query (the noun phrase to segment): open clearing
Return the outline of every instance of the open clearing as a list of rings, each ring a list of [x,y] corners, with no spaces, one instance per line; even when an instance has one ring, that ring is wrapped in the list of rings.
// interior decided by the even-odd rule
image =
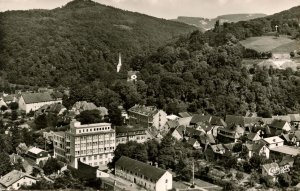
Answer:
[[[272,36],[263,36],[259,37],[252,37],[245,40],[239,42],[243,45],[243,46],[249,49],[253,49],[259,52],[264,52],[289,53],[292,51],[296,50],[300,51],[300,41],[298,40],[293,40],[285,36],[276,37]]]

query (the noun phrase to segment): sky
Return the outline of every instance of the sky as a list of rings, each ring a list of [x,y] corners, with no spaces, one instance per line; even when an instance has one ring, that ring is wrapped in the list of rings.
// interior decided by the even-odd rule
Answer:
[[[171,19],[180,16],[187,16],[198,17],[213,18],[219,15],[238,13],[264,13],[269,15],[275,13],[300,5],[300,0],[93,0],[97,2],[126,10],[138,12],[161,18]],[[41,8],[42,9],[53,9],[64,5],[71,0],[0,0],[0,12],[8,10],[21,10]]]

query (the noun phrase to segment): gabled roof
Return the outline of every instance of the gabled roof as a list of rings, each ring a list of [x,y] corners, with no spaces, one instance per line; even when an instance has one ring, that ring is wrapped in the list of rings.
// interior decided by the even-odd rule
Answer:
[[[228,150],[231,151],[232,151],[233,148],[236,143],[226,143],[228,144],[223,144],[223,147]]]
[[[189,144],[193,146],[193,145],[199,141],[195,140],[197,139],[191,138],[186,142]]]
[[[274,120],[269,126],[272,128],[279,129],[283,129],[284,125],[288,122],[280,120],[279,120]]]
[[[263,139],[266,143],[271,144],[283,142],[285,141],[280,138],[281,137],[276,136],[272,136],[274,137],[271,137]]]
[[[202,115],[198,114],[193,116],[192,117],[191,122],[189,123],[194,124],[195,124],[199,122],[204,122],[202,123],[206,122],[210,122],[212,117],[213,116],[207,115]]]
[[[190,122],[192,118],[193,117],[186,117],[178,119],[178,124],[181,125],[185,126],[189,126]]]
[[[28,104],[44,102],[56,101],[55,100],[50,94],[51,93],[46,92],[44,93],[22,93],[22,97],[23,97],[25,103]]]
[[[257,153],[267,144],[263,141],[261,140],[257,142],[252,144],[252,151],[256,152]]]
[[[187,117],[191,117],[192,115],[190,113],[186,112],[181,112],[177,114],[179,115],[179,116],[183,118]]]
[[[165,125],[166,125],[170,128],[168,129],[175,128],[178,126],[179,126],[179,125],[178,121],[167,121]]]
[[[290,116],[291,122],[300,122],[300,114],[288,114],[289,118]]]
[[[225,121],[221,118],[220,117],[212,116],[210,123],[211,125],[216,126],[226,126],[226,125]]]
[[[12,171],[5,175],[0,179],[0,185],[1,183],[4,187],[8,188],[7,187],[11,186],[11,185],[24,177],[26,177],[36,180],[36,178],[32,176],[27,174],[20,171],[14,170],[12,170]]]
[[[178,126],[175,130],[183,137],[185,132],[185,136],[190,137],[195,136],[199,136],[201,135],[201,131],[197,130],[193,128],[187,127],[180,125],[182,126]]]
[[[269,149],[272,150],[270,151],[282,153],[286,155],[288,155],[295,156],[300,154],[300,149],[296,147],[286,146],[288,145],[285,145],[281,146]]]
[[[156,181],[160,179],[167,171],[160,168],[157,168],[153,166],[147,164],[130,158],[125,156],[123,156],[115,163],[115,167],[121,168],[130,171],[134,174],[136,173],[145,177],[149,180],[150,178],[152,181]]]
[[[284,157],[283,155],[282,161],[278,164],[281,166],[287,165],[287,164],[291,166],[293,166],[294,162],[294,157],[291,155],[285,155]]]
[[[226,124],[230,126],[231,125],[236,124],[234,125],[239,125],[244,126],[245,122],[244,123],[244,118],[243,116],[227,115],[226,114],[226,118],[225,120]]]
[[[215,144],[215,142],[216,144],[215,139],[212,134],[201,134],[200,137],[201,144],[207,144],[207,143],[211,144]]]
[[[259,137],[258,133],[250,133],[247,135],[247,139],[253,141],[254,141],[255,137],[258,135]]]

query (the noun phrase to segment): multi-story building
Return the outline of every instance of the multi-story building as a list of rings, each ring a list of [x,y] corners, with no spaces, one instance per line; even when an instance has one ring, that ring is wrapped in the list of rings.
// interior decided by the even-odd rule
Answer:
[[[147,141],[147,137],[148,137],[146,133],[146,129],[142,128],[140,128],[129,126],[117,126],[116,128],[115,126],[116,134],[116,146],[119,144],[124,144],[130,141],[135,141],[139,143],[143,143]]]
[[[111,128],[111,124],[109,123],[82,124],[77,121],[72,121],[70,125],[70,130],[64,133],[64,144],[59,149],[56,145],[54,138],[54,156],[62,156],[69,162],[71,166],[77,168],[78,160],[82,162],[91,166],[105,165],[111,161],[113,157],[113,153],[115,149],[115,130]],[[64,149],[64,153],[57,153],[61,151],[62,147]],[[59,142],[56,143],[60,144]]]
[[[160,110],[153,106],[136,105],[134,106],[128,110],[129,119],[129,123],[130,125],[134,125],[138,124],[143,127],[147,128],[151,127],[155,127],[157,130],[161,130],[164,126],[167,121],[167,117],[166,119],[167,114],[162,110]]]
[[[116,162],[115,167],[115,172],[116,176],[118,176],[130,181],[148,190],[153,191],[164,191],[171,190],[172,188],[172,183],[173,179],[171,173],[167,171],[147,164],[127,157],[123,156]]]
[[[52,132],[53,134],[52,140],[53,140],[54,153],[54,157],[58,159],[59,160],[64,161],[66,160],[65,147],[65,132],[59,131],[61,132]]]

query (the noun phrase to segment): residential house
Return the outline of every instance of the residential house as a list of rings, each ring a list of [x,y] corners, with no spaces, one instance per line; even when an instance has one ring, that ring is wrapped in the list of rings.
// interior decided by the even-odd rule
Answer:
[[[276,148],[274,147],[279,147],[284,145],[284,140],[283,140],[279,137],[277,136],[273,136],[275,137],[270,137],[262,139],[266,142],[266,143],[269,149]]]
[[[130,125],[134,125],[138,124],[142,126],[143,127],[148,128],[153,126],[154,127],[158,130],[162,130],[164,128],[163,127],[167,121],[167,117],[166,119],[167,114],[162,110],[160,110],[153,106],[135,105],[128,110],[129,119],[129,123]]]
[[[26,154],[30,159],[34,160],[37,165],[43,166],[46,162],[50,156],[48,152],[39,148],[35,147],[33,147],[29,149]]]
[[[196,140],[198,139],[190,138],[189,138],[187,142],[187,144],[191,145],[194,149],[201,149],[200,143]]]
[[[28,174],[24,173],[20,171],[14,170],[12,170],[12,171],[0,178],[0,185],[2,185],[3,186],[5,190],[18,190],[23,185],[25,185],[29,186],[36,183],[37,179],[34,177]]]
[[[190,120],[190,125],[194,126],[196,128],[198,123],[207,123],[209,124],[212,118],[213,117],[209,115],[205,115],[197,114],[198,115],[193,115],[191,121]]]
[[[0,97],[0,107],[4,106],[8,108],[8,106],[2,97]]]
[[[219,129],[218,133],[217,138],[220,142],[225,143],[237,142],[240,137],[244,135],[245,131],[245,130],[242,126],[229,123],[232,124],[224,128],[219,128]]]
[[[124,144],[130,141],[135,141],[138,143],[143,143],[147,141],[148,140],[147,137],[146,130],[145,128],[141,128],[130,126],[117,126],[115,127],[116,135],[116,146],[119,144]]]
[[[216,144],[216,141],[213,135],[212,134],[208,134],[202,133],[200,135],[200,143],[202,147],[204,147],[209,144],[212,145]]]
[[[13,94],[7,95],[9,94],[4,94],[2,98],[3,100],[6,104],[7,105],[8,105],[13,102],[17,102],[18,100],[18,95],[17,94]]]
[[[185,126],[185,127],[189,127],[190,126],[190,122],[192,118],[193,117],[183,117],[185,118],[181,118],[176,121],[178,121],[178,125]]]
[[[212,133],[214,137],[217,137],[218,131],[219,128],[223,128],[227,126],[225,122],[222,118],[214,116],[213,115],[210,121],[210,125],[212,126]]]
[[[247,143],[243,145],[243,150],[244,148],[247,153],[249,153],[246,155],[250,158],[255,154],[261,156],[265,156],[263,157],[269,158],[270,154],[270,149],[267,147],[265,142],[261,140],[256,142]]]
[[[167,121],[162,130],[162,133],[166,134],[167,133],[172,129],[174,129],[179,126],[179,122],[177,120],[175,121]]]
[[[243,127],[251,127],[257,125],[259,125],[261,120],[263,119],[260,117],[248,117],[240,116],[230,115],[226,115],[226,119],[225,120],[226,124],[230,126],[231,125],[236,124],[234,125],[239,125]]]
[[[173,186],[172,185],[173,178],[171,173],[165,170],[147,164],[127,157],[123,156],[115,163],[115,175],[130,181],[148,190],[153,191],[166,191],[171,190]]]
[[[40,115],[45,114],[53,113],[59,115],[61,115],[67,110],[65,106],[64,106],[60,103],[54,103],[56,104],[46,105],[42,106],[42,107],[37,110],[36,109],[35,115],[36,117]]]
[[[291,127],[289,123],[285,121],[281,120],[279,120],[275,119],[269,126],[272,134],[275,135],[279,135],[283,133],[285,133],[291,131]]]
[[[280,138],[284,140],[284,144],[287,145],[296,145],[297,143],[297,136],[296,138],[295,134],[283,134],[279,136]]]
[[[222,145],[224,144],[218,144],[216,145],[208,145],[204,148],[204,152],[205,156],[208,161],[214,161],[220,158],[221,158],[221,156],[225,154],[226,150],[226,148]]]
[[[300,114],[288,114],[289,118],[290,116],[291,121],[291,125],[299,129],[300,121]]]
[[[57,103],[62,103],[62,100],[57,100],[50,95],[50,94],[46,92],[47,93],[25,93],[21,94],[21,96],[19,100],[19,108],[27,113],[28,113],[31,111],[35,111],[45,105],[49,105]]]
[[[190,127],[186,127],[181,125],[174,129],[172,133],[170,134],[177,140],[181,140],[185,138],[191,138],[200,137],[201,133],[202,132]]]
[[[262,165],[262,175],[265,176],[269,177],[274,183],[276,181],[276,177],[278,174],[279,165],[276,163],[268,163],[270,164],[266,164]]]
[[[254,142],[261,140],[262,138],[260,134],[261,134],[261,130],[260,130],[255,133],[249,133],[247,136],[247,141]]]

